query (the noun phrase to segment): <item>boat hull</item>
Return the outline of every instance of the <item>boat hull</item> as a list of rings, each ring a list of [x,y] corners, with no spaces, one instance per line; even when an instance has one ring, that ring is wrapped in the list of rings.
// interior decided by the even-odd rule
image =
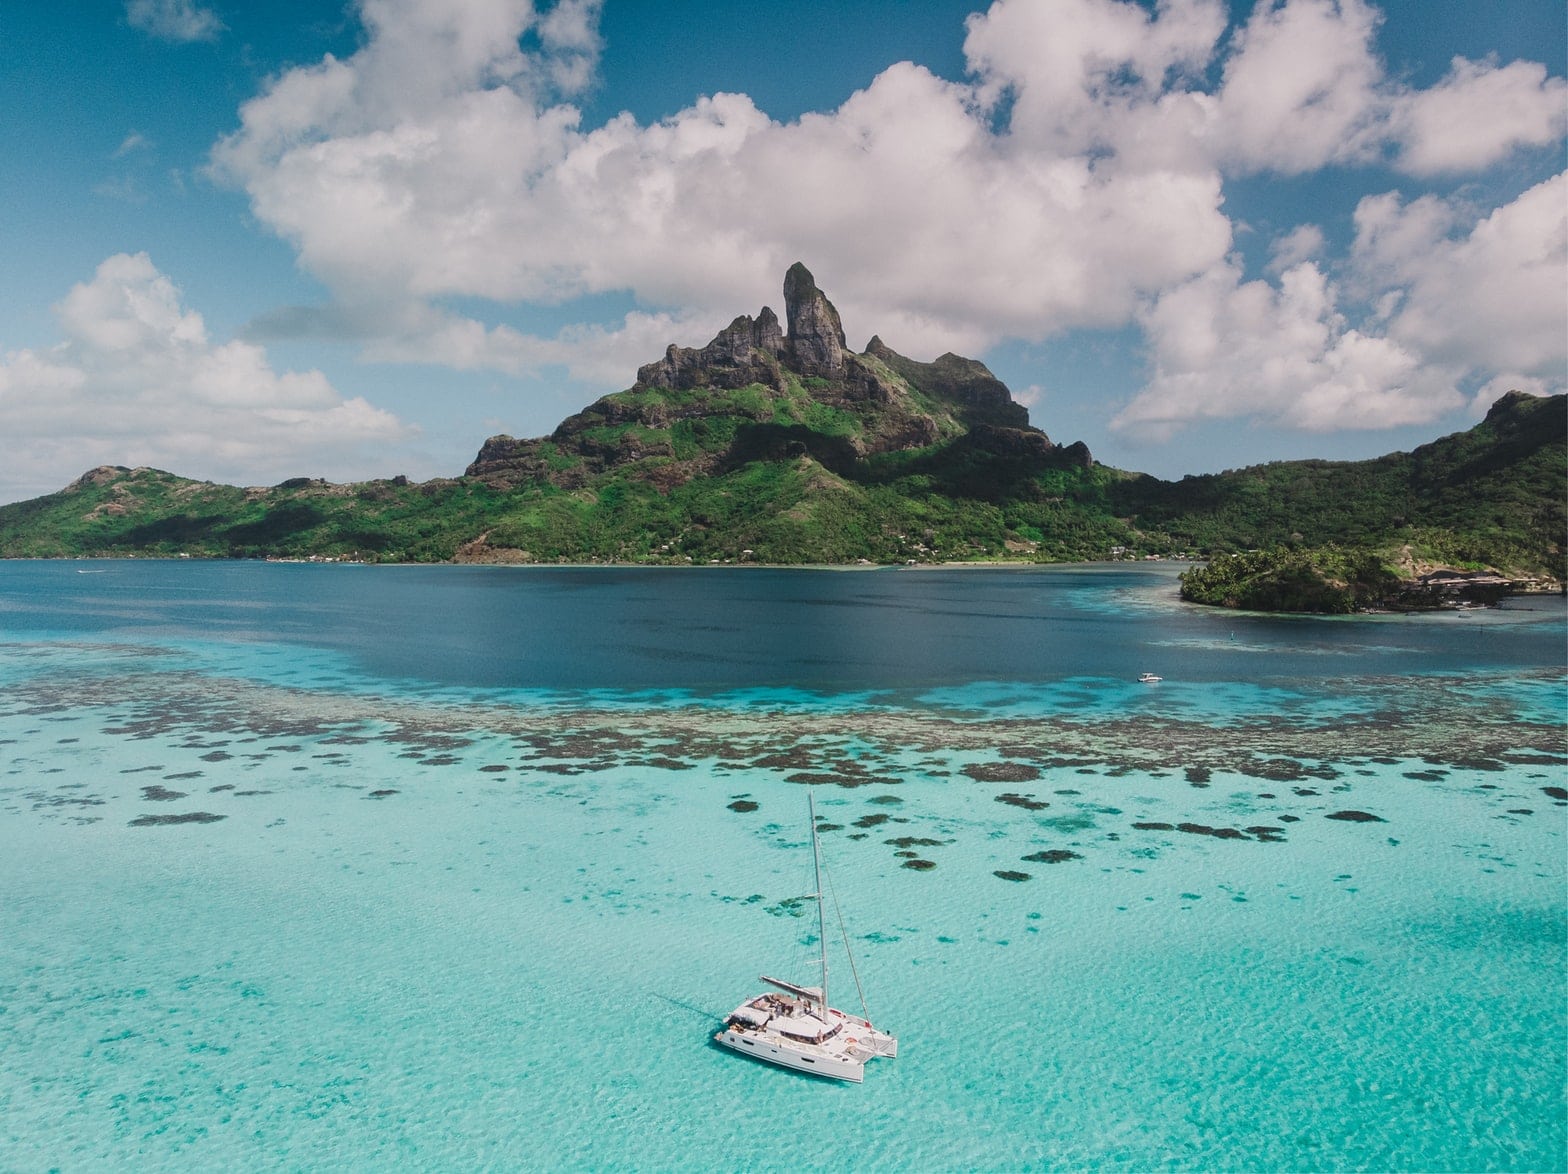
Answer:
[[[819,1077],[855,1083],[863,1083],[863,1062],[851,1056],[838,1055],[821,1049],[812,1049],[811,1054],[752,1033],[741,1033],[731,1030],[724,1030],[715,1034],[714,1041],[720,1045],[755,1059]]]

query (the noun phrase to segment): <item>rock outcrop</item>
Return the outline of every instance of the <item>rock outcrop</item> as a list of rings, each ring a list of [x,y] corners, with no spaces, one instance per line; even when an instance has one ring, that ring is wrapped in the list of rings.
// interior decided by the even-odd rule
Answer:
[[[876,358],[927,394],[953,401],[967,424],[985,423],[1009,428],[1029,428],[1027,408],[1012,400],[1009,389],[978,361],[947,353],[930,363],[923,363],[901,356],[885,345],[878,336],[873,336],[865,353]]]
[[[920,449],[964,438],[966,447],[1011,461],[1087,466],[1093,460],[1081,444],[1064,451],[1028,423],[1028,412],[982,363],[948,353],[928,364],[899,355],[877,337],[858,355],[848,349],[840,315],[803,263],[791,265],[783,282],[784,321],[767,305],[754,317],[741,314],[701,349],[671,344],[661,359],[640,367],[630,393],[607,396],[567,419],[544,441],[498,436],[488,439],[466,474],[498,487],[542,480],[569,490],[581,487],[609,467],[658,457],[648,477],[663,487],[739,463],[807,456],[839,472],[874,454]],[[674,442],[674,429],[733,435],[727,451],[696,454]],[[841,422],[826,434],[807,422],[807,404]],[[659,396],[660,389],[682,393],[711,391],[712,395]],[[747,398],[729,393],[754,388]]]
[[[507,434],[498,434],[485,440],[474,460],[465,471],[465,476],[499,488],[517,484],[530,479],[544,471],[545,466],[538,456],[538,440],[520,440]]]
[[[62,492],[68,494],[77,492],[90,487],[108,484],[134,472],[145,471],[140,468],[133,470],[124,466],[103,465],[88,470],[69,484]]]
[[[785,339],[777,317],[772,308],[764,307],[755,320],[747,315],[739,316],[704,348],[683,348],[671,343],[662,359],[638,368],[636,388],[663,387],[680,390],[702,386],[743,387],[753,383],[781,386],[781,357],[785,351]]]
[[[679,390],[702,386],[739,387],[754,383],[781,387],[780,365],[798,374],[837,380],[845,375],[847,347],[839,314],[802,263],[797,262],[787,272],[784,284],[787,336],[772,308],[764,306],[755,319],[743,314],[701,349],[671,345],[662,359],[638,369],[636,388],[663,387]]]
[[[814,375],[831,379],[842,375],[847,347],[839,315],[835,307],[817,287],[811,274],[801,262],[795,262],[786,273],[784,284],[789,351],[794,369],[805,375]]]

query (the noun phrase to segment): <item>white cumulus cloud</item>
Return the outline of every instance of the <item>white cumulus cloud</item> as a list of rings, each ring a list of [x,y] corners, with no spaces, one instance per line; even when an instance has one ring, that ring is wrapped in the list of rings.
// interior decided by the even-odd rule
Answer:
[[[1213,140],[1220,158],[1238,170],[1273,170],[1290,173],[1312,170],[1329,163],[1367,159],[1384,129],[1383,72],[1372,45],[1379,14],[1359,0],[1295,0],[1285,4],[1259,3],[1245,27],[1236,36],[1214,104]]]
[[[1271,246],[1269,268],[1271,272],[1284,272],[1302,261],[1316,258],[1323,253],[1325,246],[1324,232],[1316,225],[1299,225],[1274,241]]]
[[[1484,368],[1520,371],[1561,382],[1568,363],[1568,172],[1527,190],[1514,201],[1476,220],[1463,233],[1463,211],[1451,202],[1428,196],[1405,204],[1395,192],[1362,200],[1355,215],[1357,235],[1352,254],[1364,284],[1385,284],[1400,295],[1388,328],[1391,335],[1431,356]]]
[[[126,0],[125,8],[127,20],[131,26],[166,40],[181,42],[212,40],[224,29],[223,24],[215,12],[190,0]]]
[[[197,477],[240,482],[268,481],[296,474],[316,461],[344,461],[344,451],[405,438],[410,431],[393,416],[358,397],[344,399],[320,372],[276,372],[260,347],[244,341],[214,342],[200,314],[183,306],[177,289],[145,254],[118,254],[101,262],[92,280],[74,286],[55,309],[64,340],[47,350],[21,349],[0,354],[0,431],[13,441],[2,488],[12,496],[55,490],[88,468],[101,464],[150,465]]]
[[[1334,282],[1313,261],[1301,260],[1284,268],[1277,283],[1244,280],[1234,259],[1158,296],[1142,317],[1153,357],[1154,376],[1112,424],[1133,434],[1159,439],[1195,420],[1247,418],[1309,430],[1388,427],[1427,421],[1463,405],[1466,385],[1480,385],[1472,400],[1481,410],[1509,388],[1541,394],[1563,391],[1568,368],[1568,175],[1560,175],[1523,193],[1518,199],[1469,224],[1459,203],[1428,196],[1405,204],[1396,192],[1365,198],[1356,212],[1357,235],[1345,284]],[[1281,241],[1281,257],[1290,257],[1316,234],[1298,231]],[[1355,323],[1340,302],[1350,299],[1369,307]]]
[[[1548,77],[1543,64],[1519,61],[1500,67],[1493,62],[1476,63],[1456,57],[1448,76],[1433,89],[1405,95],[1392,115],[1400,143],[1399,165],[1414,176],[1468,171],[1492,165],[1516,148],[1558,144],[1568,123],[1568,80]]]
[[[893,344],[932,354],[955,345],[977,350],[1008,334],[1038,338],[1067,327],[1124,320],[1141,298],[1222,258],[1231,239],[1217,173],[1154,167],[1098,167],[1089,157],[1018,151],[1012,139],[993,133],[974,87],[946,81],[909,62],[889,68],[835,111],[780,124],[740,94],[712,94],[659,124],[642,126],[627,115],[586,131],[574,106],[546,100],[550,70],[517,46],[541,21],[526,2],[482,4],[486,20],[435,52],[412,54],[445,9],[417,0],[384,1],[364,9],[372,38],[358,54],[287,73],[241,111],[241,129],[214,150],[217,171],[247,189],[258,216],[296,245],[303,263],[346,301],[385,300],[392,290],[419,302],[454,296],[547,302],[602,291],[632,290],[642,302],[726,313],[776,299],[780,275],[796,259],[808,260],[854,327],[881,331]]]
[[[1311,431],[1384,427],[1423,421],[1464,403],[1455,383],[1459,371],[1436,368],[1392,339],[1356,328],[1338,308],[1336,290],[1314,263],[1301,262],[1282,273],[1278,284],[1243,280],[1239,267],[1230,262],[1164,294],[1147,311],[1143,324],[1155,356],[1155,371],[1146,388],[1113,420],[1113,426],[1143,438],[1163,439],[1188,422],[1205,419],[1249,418]]]
[[[627,114],[588,128],[570,98],[592,82],[599,51],[597,2],[566,0],[542,11],[526,0],[360,0],[367,41],[354,55],[286,71],[241,109],[239,129],[213,148],[214,172],[247,192],[256,216],[296,247],[301,265],[331,288],[342,314],[366,327],[366,355],[516,371],[554,361],[595,382],[624,356],[630,360],[605,386],[623,386],[663,345],[631,355],[656,328],[699,344],[736,311],[774,301],[784,268],[804,259],[841,309],[854,346],[874,329],[896,348],[926,358],[948,349],[975,353],[1005,338],[1036,340],[1078,327],[1146,326],[1158,373],[1121,418],[1172,428],[1228,405],[1312,429],[1410,421],[1453,400],[1455,372],[1477,372],[1487,351],[1436,342],[1445,314],[1432,280],[1398,265],[1375,280],[1403,306],[1339,297],[1321,229],[1304,226],[1276,243],[1277,285],[1244,281],[1232,262],[1233,226],[1223,207],[1227,178],[1379,163],[1424,176],[1487,165],[1522,147],[1550,145],[1563,130],[1563,85],[1536,65],[1459,61],[1438,85],[1420,91],[1389,75],[1375,48],[1381,14],[1363,0],[1264,0],[1235,28],[1220,0],[998,0],[966,23],[967,79],[953,82],[907,61],[888,68],[836,109],[780,123],[742,94],[708,94],[668,119],[646,126]],[[551,304],[602,292],[630,292],[642,308],[611,328],[583,323],[545,339],[460,316],[446,307],[454,299]],[[1207,321],[1235,331],[1212,357],[1221,379],[1199,396],[1204,362],[1176,339],[1175,324]],[[1252,388],[1225,352],[1275,358],[1267,386]],[[1506,233],[1522,255],[1548,224],[1532,217]],[[1302,332],[1285,348],[1265,333],[1287,325]],[[1504,255],[1476,240],[1474,266]]]

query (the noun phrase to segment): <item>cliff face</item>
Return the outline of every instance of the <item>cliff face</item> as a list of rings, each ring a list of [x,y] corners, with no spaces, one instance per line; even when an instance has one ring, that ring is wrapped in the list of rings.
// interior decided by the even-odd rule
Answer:
[[[742,314],[701,350],[670,345],[663,359],[638,368],[636,388],[659,387],[682,390],[708,386],[740,387],[755,383],[783,389],[781,358],[786,350],[785,339],[776,314],[765,306],[756,319]]]
[[[839,315],[835,307],[817,287],[812,276],[802,263],[797,262],[785,273],[784,288],[789,332],[787,340],[795,369],[804,374],[836,379],[843,371],[847,347]]]
[[[664,488],[745,460],[810,456],[832,469],[878,454],[918,449],[962,438],[971,447],[1013,458],[1049,458],[1084,467],[1093,462],[1081,444],[1062,451],[1028,421],[1027,412],[981,362],[948,354],[929,364],[903,357],[874,337],[862,355],[848,350],[840,315],[803,264],[796,262],[784,276],[785,323],[767,306],[755,317],[740,315],[703,348],[669,347],[661,359],[640,367],[633,388],[604,398],[561,423],[549,438],[525,441],[501,435],[488,439],[465,474],[499,488],[540,480],[575,489],[610,467],[659,457],[648,477]],[[726,446],[681,443],[686,435],[730,438]]]
[[[670,345],[663,359],[638,369],[636,388],[661,387],[682,390],[705,386],[740,387],[756,382],[783,390],[783,370],[835,380],[844,378],[847,348],[839,314],[802,263],[795,263],[785,275],[786,336],[773,309],[764,306],[756,318],[740,315],[701,350]]]

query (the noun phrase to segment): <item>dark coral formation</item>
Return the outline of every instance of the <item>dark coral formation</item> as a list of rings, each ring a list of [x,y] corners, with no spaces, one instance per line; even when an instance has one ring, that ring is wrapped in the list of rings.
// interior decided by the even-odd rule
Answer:
[[[1040,768],[1032,764],[1010,761],[992,763],[974,763],[964,766],[961,772],[972,779],[982,782],[1026,782],[1038,779],[1041,773]]]
[[[1029,854],[1023,857],[1024,861],[1039,863],[1060,863],[1083,857],[1080,853],[1065,849],[1048,849]]]
[[[1051,805],[1047,802],[1035,799],[1030,796],[1012,793],[1005,793],[995,796],[995,801],[1026,810],[1034,811],[1046,809]]]
[[[378,744],[408,758],[394,780],[401,787],[446,787],[507,762],[506,785],[581,798],[595,789],[567,779],[636,767],[683,774],[678,785],[701,787],[740,771],[842,787],[907,779],[942,780],[980,807],[990,800],[1017,810],[1011,815],[990,809],[1007,836],[1049,837],[1059,845],[1021,857],[1028,862],[1054,865],[1100,851],[1119,838],[1133,854],[1152,858],[1178,838],[1202,837],[1216,853],[1283,841],[1288,827],[1307,818],[1349,823],[1387,822],[1350,804],[1377,798],[1356,776],[1379,773],[1379,785],[1415,789],[1453,787],[1454,770],[1495,770],[1494,780],[1462,788],[1497,818],[1515,824],[1534,810],[1529,800],[1568,803],[1568,790],[1557,783],[1568,760],[1568,731],[1524,703],[1515,711],[1493,694],[1478,694],[1474,677],[1424,677],[1400,690],[1397,712],[1389,710],[1386,682],[1346,680],[1333,721],[1302,714],[1239,715],[1218,739],[1212,724],[1169,715],[1041,714],[989,717],[935,708],[725,710],[707,707],[598,708],[588,697],[539,708],[483,703],[458,705],[273,686],[194,673],[124,671],[40,675],[0,688],[3,703],[32,714],[96,709],[104,714],[102,732],[139,742],[158,739],[174,754],[200,755],[227,745],[236,779],[278,750],[309,756],[302,784],[344,787],[373,800],[398,794],[389,786],[369,792],[352,751],[327,748]],[[901,795],[883,791],[843,805],[844,824],[821,822],[823,833],[844,829],[914,872],[937,867],[926,855],[971,825],[930,820],[924,783]],[[965,766],[1000,762],[1040,772],[1093,768],[1097,779],[1051,789],[1052,801],[1014,792],[976,796]],[[9,811],[32,809],[45,819],[86,821],[107,802],[78,780],[63,780],[51,788],[17,787]],[[137,788],[133,771],[106,798],[167,802],[184,795],[157,783]],[[217,822],[224,813],[207,811],[136,818],[135,827]],[[1230,795],[1200,801],[1179,779],[1201,769]],[[1283,774],[1328,782],[1261,789],[1235,780]],[[269,792],[222,782],[210,788],[210,804]],[[730,810],[743,814],[761,809],[751,793],[727,793]],[[1137,778],[1136,791],[1100,789],[1099,778]],[[1420,762],[1423,770],[1376,772],[1371,767]],[[264,797],[243,806],[266,810]]]

